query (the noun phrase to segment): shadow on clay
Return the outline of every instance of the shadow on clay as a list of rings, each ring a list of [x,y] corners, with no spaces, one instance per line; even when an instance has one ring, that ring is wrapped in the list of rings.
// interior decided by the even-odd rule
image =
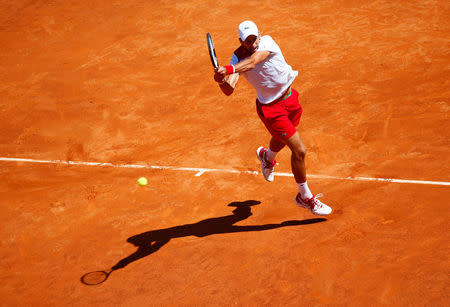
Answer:
[[[302,220],[291,220],[282,222],[278,224],[251,225],[247,226],[236,226],[235,223],[246,219],[252,215],[251,206],[259,205],[261,201],[251,200],[240,202],[233,202],[227,205],[231,207],[237,207],[231,212],[234,214],[220,217],[206,219],[193,224],[187,224],[163,229],[153,230],[136,235],[127,239],[128,242],[138,247],[137,251],[130,255],[122,259],[108,271],[97,271],[87,273],[81,277],[81,283],[88,285],[96,285],[104,282],[113,271],[123,268],[131,263],[154,253],[169,242],[171,239],[189,236],[203,237],[216,234],[232,233],[254,231],[261,231],[290,226],[307,225],[326,221],[326,218],[317,218]]]

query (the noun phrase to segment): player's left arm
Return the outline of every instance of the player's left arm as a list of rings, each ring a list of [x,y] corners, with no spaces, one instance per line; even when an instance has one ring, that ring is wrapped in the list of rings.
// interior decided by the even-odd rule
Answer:
[[[267,59],[267,58],[270,54],[270,51],[263,50],[265,51],[257,51],[254,53],[248,58],[234,65],[234,73],[243,73],[250,70],[254,68],[260,63]],[[228,73],[227,72],[226,67],[220,66],[216,69],[216,73],[220,74],[224,76]]]
[[[270,54],[270,51],[269,51],[263,50],[265,51],[257,51],[253,53],[250,57],[234,65],[235,69],[235,73],[242,73],[251,70],[257,66],[260,63],[267,59],[267,58]]]

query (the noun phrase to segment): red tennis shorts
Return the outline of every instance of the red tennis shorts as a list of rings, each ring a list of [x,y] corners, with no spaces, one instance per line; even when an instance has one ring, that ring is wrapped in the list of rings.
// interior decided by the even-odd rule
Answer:
[[[295,134],[297,125],[298,127],[303,110],[299,102],[299,93],[293,89],[291,95],[283,100],[282,100],[268,104],[262,104],[256,99],[256,106],[258,114],[260,118],[272,136],[276,139],[285,141],[293,135]]]

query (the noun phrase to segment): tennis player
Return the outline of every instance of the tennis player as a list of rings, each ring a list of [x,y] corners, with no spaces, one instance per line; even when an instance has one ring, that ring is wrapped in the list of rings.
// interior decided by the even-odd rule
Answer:
[[[229,65],[216,67],[214,78],[225,95],[229,96],[233,93],[241,73],[255,89],[257,94],[256,107],[258,115],[272,136],[268,148],[259,147],[256,152],[261,164],[262,173],[267,181],[272,182],[274,178],[274,168],[276,164],[276,155],[287,145],[291,151],[291,167],[299,192],[295,198],[296,205],[309,209],[315,215],[329,215],[333,210],[318,199],[322,194],[313,195],[308,186],[306,178],[305,157],[306,149],[296,129],[299,123],[302,113],[302,108],[299,102],[299,93],[291,86],[298,73],[287,64],[279,47],[269,35],[261,36],[255,23],[247,20],[241,23],[238,28],[240,46],[234,52]]]

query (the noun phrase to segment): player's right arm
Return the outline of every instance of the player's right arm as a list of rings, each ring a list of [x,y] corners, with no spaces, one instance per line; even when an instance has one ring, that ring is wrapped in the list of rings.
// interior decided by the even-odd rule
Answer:
[[[217,68],[214,77],[215,81],[218,83],[220,88],[224,94],[228,96],[232,94],[234,91],[236,85],[239,78],[239,74],[237,73],[227,75],[217,72]]]

